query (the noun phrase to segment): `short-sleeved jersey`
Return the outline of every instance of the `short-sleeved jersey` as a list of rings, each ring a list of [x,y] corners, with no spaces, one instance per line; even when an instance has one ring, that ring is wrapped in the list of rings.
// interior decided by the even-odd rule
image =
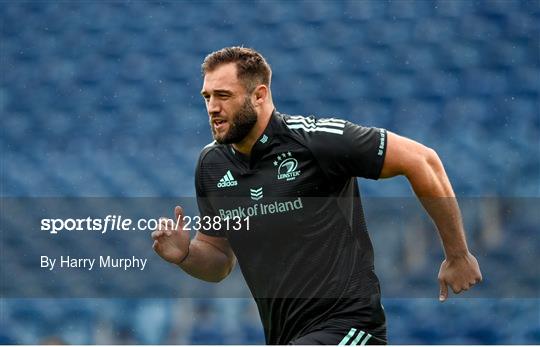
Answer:
[[[379,282],[374,272],[373,248],[367,232],[356,177],[375,179],[379,177],[385,158],[387,133],[384,129],[362,127],[341,119],[282,115],[274,110],[267,128],[255,144],[249,157],[235,151],[232,146],[213,143],[203,148],[198,162],[196,174],[196,191],[201,216],[248,219],[249,226],[237,231],[230,227],[210,231],[200,230],[208,235],[227,238],[236,256],[241,270],[258,306],[268,344],[284,344],[310,332],[325,329],[360,327],[385,340],[385,318],[380,302]]]

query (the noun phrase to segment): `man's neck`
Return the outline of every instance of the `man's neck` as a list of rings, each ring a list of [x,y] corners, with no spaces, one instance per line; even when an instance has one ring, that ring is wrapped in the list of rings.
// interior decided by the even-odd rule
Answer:
[[[257,140],[262,134],[266,128],[269,122],[274,108],[271,108],[267,109],[262,112],[258,116],[257,122],[253,128],[247,136],[241,141],[237,143],[232,144],[233,148],[237,151],[245,155],[249,156],[254,145]]]

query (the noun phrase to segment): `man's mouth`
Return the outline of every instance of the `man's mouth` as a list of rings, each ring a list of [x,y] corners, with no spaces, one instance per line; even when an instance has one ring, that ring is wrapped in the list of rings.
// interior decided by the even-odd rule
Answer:
[[[222,119],[216,119],[214,120],[213,121],[213,125],[216,130],[222,130],[225,126],[227,123],[227,121]]]

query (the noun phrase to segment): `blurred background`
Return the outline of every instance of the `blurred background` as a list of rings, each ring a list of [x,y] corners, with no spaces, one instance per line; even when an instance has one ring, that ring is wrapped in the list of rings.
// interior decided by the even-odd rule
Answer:
[[[540,343],[539,271],[518,271],[512,281],[499,273],[498,267],[535,270],[540,248],[538,213],[540,190],[540,0],[533,1],[443,1],[213,1],[0,1],[0,101],[1,123],[0,192],[2,197],[194,197],[194,167],[202,146],[212,141],[201,92],[200,64],[207,54],[228,45],[242,45],[258,49],[273,67],[273,98],[281,113],[341,117],[366,126],[383,127],[426,144],[438,151],[457,194],[467,207],[466,225],[472,250],[490,259],[484,268],[484,278],[508,293],[504,297],[460,298],[439,305],[436,292],[426,298],[393,295],[384,299],[391,344],[518,344]],[[143,343],[162,344],[264,344],[260,321],[252,300],[236,298],[128,299],[36,299],[3,297],[0,302],[0,343],[50,343],[95,344]],[[376,265],[383,289],[392,292],[392,278],[407,268],[406,284],[421,286],[434,281],[442,255],[435,231],[427,221],[406,215],[401,224],[376,228],[385,216],[378,208],[365,207],[376,253]],[[413,195],[404,178],[379,182],[360,181],[363,197],[378,199]],[[2,250],[15,254],[31,248],[31,239],[2,232]],[[526,295],[511,295],[516,286],[534,289]],[[507,219],[506,210],[522,211]]]

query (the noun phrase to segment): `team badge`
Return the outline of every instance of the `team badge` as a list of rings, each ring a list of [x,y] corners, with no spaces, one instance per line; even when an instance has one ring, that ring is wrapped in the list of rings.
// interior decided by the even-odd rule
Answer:
[[[298,168],[298,162],[292,155],[290,151],[278,155],[277,158],[273,163],[276,168],[277,166],[277,180],[283,180],[290,181],[294,179],[302,173]]]

